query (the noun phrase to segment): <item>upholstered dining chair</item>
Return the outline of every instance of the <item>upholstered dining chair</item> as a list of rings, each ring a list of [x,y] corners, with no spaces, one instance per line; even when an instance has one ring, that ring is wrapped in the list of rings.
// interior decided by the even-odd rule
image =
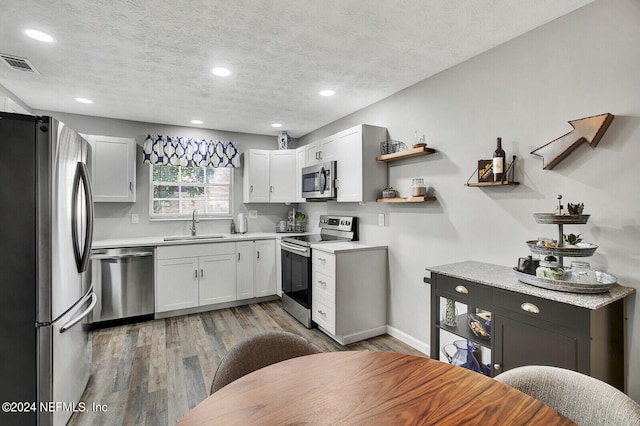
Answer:
[[[222,359],[215,374],[211,388],[211,394],[237,379],[251,372],[278,362],[293,358],[322,352],[319,348],[302,337],[293,333],[278,331],[269,331],[248,338],[233,346]]]
[[[555,367],[545,366],[524,366],[509,370],[496,376],[495,379],[527,394],[549,406],[574,422],[582,426],[594,425],[621,426],[640,426],[640,406],[625,394],[608,384],[592,377],[573,371]]]

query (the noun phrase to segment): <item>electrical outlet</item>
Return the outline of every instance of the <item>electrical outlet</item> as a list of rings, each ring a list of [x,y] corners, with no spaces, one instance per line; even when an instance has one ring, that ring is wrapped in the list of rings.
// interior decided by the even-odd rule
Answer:
[[[385,225],[385,214],[381,213],[378,216],[378,225],[384,227]]]
[[[132,214],[131,217],[131,223],[134,224],[140,223],[139,222],[139,215],[137,214]]]
[[[248,213],[248,218],[251,219],[256,219],[258,217],[258,213],[257,210],[249,210]]]

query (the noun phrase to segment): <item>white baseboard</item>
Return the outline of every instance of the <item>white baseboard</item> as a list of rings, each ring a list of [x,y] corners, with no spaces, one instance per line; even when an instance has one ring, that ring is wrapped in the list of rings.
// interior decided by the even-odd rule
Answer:
[[[415,338],[391,326],[387,325],[387,334],[397,339],[419,351],[423,353],[428,356],[430,353],[430,345]]]

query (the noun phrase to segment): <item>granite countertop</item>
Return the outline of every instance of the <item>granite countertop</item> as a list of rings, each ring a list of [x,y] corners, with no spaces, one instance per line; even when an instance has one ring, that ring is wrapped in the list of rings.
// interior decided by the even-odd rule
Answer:
[[[376,245],[368,244],[360,242],[336,242],[334,243],[329,243],[311,244],[312,249],[326,252],[331,253],[335,253],[351,251],[362,251],[379,249],[388,247],[385,245]]]
[[[555,301],[589,309],[597,309],[629,295],[635,292],[635,288],[616,285],[606,292],[597,294],[581,294],[549,290],[523,283],[518,281],[512,268],[504,266],[471,261],[466,261],[457,263],[428,267],[427,271],[443,275],[480,283],[493,287]]]
[[[92,249],[118,248],[127,247],[154,246],[178,245],[191,244],[218,243],[241,241],[246,240],[276,239],[280,239],[285,236],[298,235],[304,235],[310,233],[286,233],[264,232],[255,232],[243,234],[210,234],[213,235],[222,235],[222,238],[199,239],[192,239],[165,241],[165,236],[153,236],[141,237],[119,238],[99,240],[95,240],[92,245]]]

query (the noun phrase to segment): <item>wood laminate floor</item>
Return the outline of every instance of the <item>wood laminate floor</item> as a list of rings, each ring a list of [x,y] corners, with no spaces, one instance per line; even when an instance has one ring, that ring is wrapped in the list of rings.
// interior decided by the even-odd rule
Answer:
[[[202,313],[102,329],[92,332],[92,375],[82,398],[88,412],[74,414],[68,425],[173,425],[186,413],[207,397],[218,364],[229,348],[245,338],[266,330],[283,330],[302,335],[325,351],[362,350],[392,351],[422,356],[426,355],[390,336],[384,335],[346,346],[341,346],[317,329],[307,329],[281,308],[280,300]],[[104,407],[107,412],[100,412],[99,407]]]

